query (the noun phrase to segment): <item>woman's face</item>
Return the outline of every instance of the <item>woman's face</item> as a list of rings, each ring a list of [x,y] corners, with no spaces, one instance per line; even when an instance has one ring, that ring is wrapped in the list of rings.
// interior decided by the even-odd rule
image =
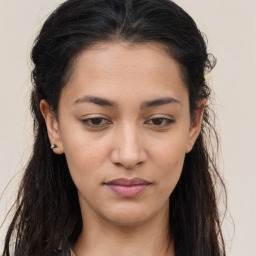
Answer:
[[[99,219],[122,225],[130,225],[144,222],[157,215],[167,213],[169,205],[169,197],[176,185],[180,177],[186,152],[190,151],[199,133],[202,110],[198,115],[198,120],[191,124],[190,120],[188,91],[182,79],[178,64],[157,44],[149,43],[130,45],[120,42],[99,44],[98,46],[82,52],[74,66],[72,75],[67,85],[61,93],[58,112],[58,120],[49,112],[46,101],[41,101],[41,110],[45,118],[51,143],[56,143],[58,148],[54,149],[56,154],[64,153],[66,157],[71,176],[77,188],[82,214],[86,214],[93,219]],[[135,178],[134,183],[130,184],[130,180]]]

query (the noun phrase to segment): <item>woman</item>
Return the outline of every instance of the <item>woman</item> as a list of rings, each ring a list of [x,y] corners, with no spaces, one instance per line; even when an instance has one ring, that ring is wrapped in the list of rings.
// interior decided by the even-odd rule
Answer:
[[[33,67],[32,78],[34,87],[31,96],[31,107],[34,120],[35,139],[33,153],[24,174],[17,200],[17,208],[6,237],[4,255],[38,255],[105,255],[175,255],[216,256],[225,254],[225,250],[216,198],[216,180],[224,187],[215,165],[214,157],[209,154],[207,146],[210,142],[209,131],[213,130],[207,102],[210,92],[203,75],[215,65],[210,60],[203,37],[192,18],[174,3],[168,0],[68,0],[52,13],[43,26],[35,42],[32,52]]]

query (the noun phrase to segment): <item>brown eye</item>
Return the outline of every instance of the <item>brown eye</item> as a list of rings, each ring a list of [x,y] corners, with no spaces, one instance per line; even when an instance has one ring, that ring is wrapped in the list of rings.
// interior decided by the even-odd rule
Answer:
[[[175,122],[174,120],[165,118],[154,118],[150,120],[151,122],[154,126],[158,126],[163,127],[168,126]]]
[[[86,126],[93,127],[100,127],[104,126],[104,125],[109,123],[108,120],[107,120],[104,118],[97,117],[95,118],[90,118],[82,120],[82,124]]]

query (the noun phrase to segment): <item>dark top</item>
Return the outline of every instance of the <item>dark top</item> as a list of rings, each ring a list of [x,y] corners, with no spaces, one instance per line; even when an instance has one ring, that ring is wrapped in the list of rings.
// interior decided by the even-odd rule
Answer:
[[[71,256],[71,252],[70,249],[63,250],[59,249],[56,249],[54,252],[53,256]]]

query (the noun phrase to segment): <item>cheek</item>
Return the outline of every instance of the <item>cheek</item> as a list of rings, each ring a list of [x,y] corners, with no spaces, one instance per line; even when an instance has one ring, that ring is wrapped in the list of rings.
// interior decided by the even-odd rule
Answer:
[[[182,156],[178,158],[172,158],[170,157],[169,161],[166,162],[165,166],[162,167],[162,172],[159,180],[160,194],[161,192],[163,198],[169,198],[176,186],[180,178],[182,171],[183,164],[184,160],[184,157]]]
[[[154,147],[154,152],[152,152],[152,155],[157,162],[157,160],[161,163],[166,167],[168,168],[168,167],[172,168],[181,167],[183,163],[186,151],[187,145],[187,140],[185,135],[179,137],[174,135],[165,140],[163,140],[157,144],[159,145]]]
[[[164,193],[168,193],[170,194],[175,187],[180,177],[182,170],[185,156],[186,152],[186,141],[185,136],[176,137],[175,137],[155,148],[154,153],[153,151],[155,165],[157,166],[159,182],[165,185],[162,186]]]
[[[180,177],[182,171],[184,160],[185,154],[182,152],[183,153],[179,154],[178,155],[176,151],[175,154],[171,154],[163,160],[163,164],[162,169],[163,170],[161,174],[162,175],[161,179],[167,184],[167,187],[169,187],[173,189],[176,185]]]
[[[66,155],[68,161],[73,165],[77,164],[77,167],[82,166],[86,163],[88,165],[97,163],[104,153],[104,141],[102,141],[96,133],[92,133],[86,132],[82,125],[76,122],[64,124],[64,128],[62,131],[62,140],[64,151]]]
[[[102,177],[97,177],[98,173],[98,170],[103,169],[101,168],[107,156],[107,148],[103,146],[103,142],[100,143],[96,140],[92,140],[90,136],[85,136],[85,134],[79,134],[79,132],[71,133],[70,132],[65,134],[69,136],[63,136],[63,145],[68,166],[73,180],[77,187],[87,187],[91,184],[95,183],[95,180],[101,181]]]

